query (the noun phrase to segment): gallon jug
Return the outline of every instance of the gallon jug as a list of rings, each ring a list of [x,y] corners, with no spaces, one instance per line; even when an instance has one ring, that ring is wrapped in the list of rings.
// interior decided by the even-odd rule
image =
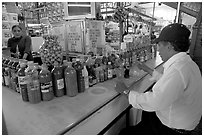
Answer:
[[[33,61],[28,61],[28,66],[26,70],[25,71],[27,83],[27,87],[28,95],[29,102],[33,104],[38,103],[41,101],[41,97],[40,88],[38,76],[38,72],[34,65]]]
[[[66,95],[67,95],[71,97],[76,96],[78,93],[77,79],[77,75],[75,70],[72,66],[72,64],[73,63],[69,62],[67,67],[64,72],[65,80],[65,85],[66,89],[65,87],[66,91],[65,89]]]

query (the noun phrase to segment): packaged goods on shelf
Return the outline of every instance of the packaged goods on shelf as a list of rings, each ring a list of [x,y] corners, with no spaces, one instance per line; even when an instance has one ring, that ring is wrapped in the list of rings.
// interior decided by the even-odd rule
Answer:
[[[2,38],[2,48],[6,47],[5,48],[7,47],[8,39],[9,38]]]
[[[3,21],[2,24],[2,30],[10,30],[11,28],[11,27],[8,21]]]
[[[2,21],[9,21],[9,15],[8,17],[7,13],[2,13]]]
[[[14,22],[18,22],[18,14],[16,13],[7,13],[9,20],[9,21]]]
[[[2,38],[11,38],[12,36],[12,34],[10,30],[2,30]]]

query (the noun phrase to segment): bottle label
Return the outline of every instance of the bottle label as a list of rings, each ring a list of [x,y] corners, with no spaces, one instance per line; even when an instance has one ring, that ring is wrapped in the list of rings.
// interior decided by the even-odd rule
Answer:
[[[57,83],[58,89],[63,89],[64,87],[64,80],[63,79],[59,79],[58,81],[57,79]]]
[[[22,85],[27,84],[26,81],[26,76],[19,76],[18,79],[19,84]]]
[[[108,69],[108,78],[112,78],[112,69]]]
[[[41,85],[41,92],[44,93],[45,93],[50,91],[50,87],[52,87],[52,82],[46,82],[48,83],[43,83],[39,84]]]
[[[25,85],[19,85],[20,94],[25,94],[27,91],[27,86]]]
[[[39,90],[40,89],[39,85],[39,81],[37,80],[33,80],[30,84],[30,89],[33,90]]]
[[[9,86],[10,82],[10,77],[8,76],[4,76],[5,80],[5,85],[8,86]]]

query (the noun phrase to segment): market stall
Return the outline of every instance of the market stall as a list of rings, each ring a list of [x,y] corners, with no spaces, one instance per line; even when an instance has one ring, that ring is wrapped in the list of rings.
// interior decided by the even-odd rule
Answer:
[[[18,14],[8,13],[3,8],[2,25],[2,44],[5,49],[2,53],[2,100],[3,122],[3,130],[5,134],[18,135],[53,135],[60,134],[75,135],[118,134],[120,130],[126,126],[137,124],[141,118],[141,110],[135,109],[130,105],[126,97],[115,91],[115,86],[118,80],[122,81],[131,89],[141,92],[145,92],[149,87],[153,85],[153,81],[149,80],[151,76],[137,67],[138,63],[143,63],[151,68],[163,72],[163,62],[158,54],[156,45],[152,43],[151,32],[157,28],[154,28],[156,17],[147,15],[138,10],[139,5],[118,2],[112,7],[112,11],[107,11],[106,6],[106,17],[108,12],[113,14],[104,20],[101,15],[100,6],[101,3],[93,2],[37,2],[32,4],[26,3],[21,4],[29,6],[22,11],[30,14],[28,19],[38,19],[37,24],[27,23],[27,30],[30,34],[32,42],[32,47],[33,61],[10,57],[10,50],[7,46],[7,41],[12,35],[10,30],[12,25],[18,23],[16,18]],[[203,23],[197,20],[196,24],[199,26]],[[163,19],[162,21],[158,30],[162,27]],[[196,43],[195,39],[192,43]],[[18,53],[18,45],[16,49]],[[190,48],[196,49],[194,46]],[[196,26],[193,27],[197,30]],[[34,33],[39,35],[33,35]]]

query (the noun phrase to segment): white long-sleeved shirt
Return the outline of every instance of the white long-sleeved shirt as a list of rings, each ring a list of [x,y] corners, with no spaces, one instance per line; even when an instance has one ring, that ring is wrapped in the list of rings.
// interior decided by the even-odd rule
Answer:
[[[185,52],[181,52],[171,57],[163,66],[164,70],[163,74],[159,74],[158,72],[154,71],[152,80],[153,79],[157,80],[156,84],[152,87],[152,92],[140,93],[135,91],[131,91],[129,95],[129,102],[133,107],[147,111],[155,111],[157,116],[163,124],[171,128],[190,130],[193,130],[199,122],[202,114],[202,80],[199,68]]]

